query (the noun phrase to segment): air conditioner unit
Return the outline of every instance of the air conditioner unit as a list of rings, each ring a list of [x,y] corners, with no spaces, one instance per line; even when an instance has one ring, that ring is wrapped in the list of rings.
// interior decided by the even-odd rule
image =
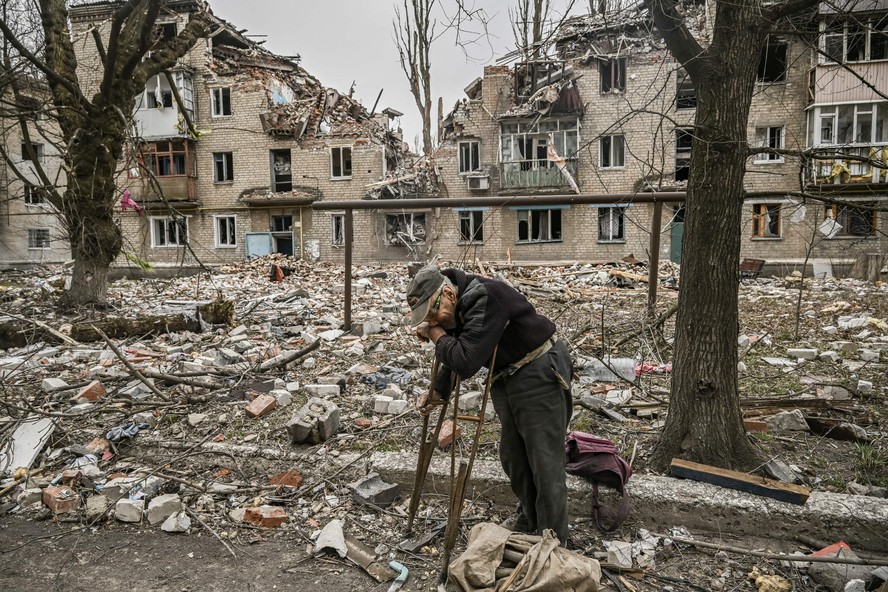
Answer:
[[[469,190],[477,191],[480,190],[485,190],[489,189],[489,176],[477,176],[473,177],[467,177],[467,185]]]

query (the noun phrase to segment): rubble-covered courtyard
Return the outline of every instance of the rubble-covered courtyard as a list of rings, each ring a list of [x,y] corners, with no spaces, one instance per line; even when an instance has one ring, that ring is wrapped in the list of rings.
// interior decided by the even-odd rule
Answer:
[[[6,274],[0,293],[4,346],[0,405],[0,512],[0,589],[112,589],[150,585],[154,590],[291,589],[388,589],[392,584],[377,571],[395,560],[410,572],[402,590],[435,590],[442,536],[408,551],[400,549],[413,482],[394,483],[377,474],[376,460],[389,453],[416,455],[422,423],[413,402],[428,387],[434,351],[419,342],[405,324],[407,264],[354,267],[351,328],[344,331],[344,268],[272,256],[191,277],[116,281],[109,289],[110,310],[66,314],[54,307],[65,273]],[[741,403],[748,433],[767,458],[758,473],[812,491],[862,496],[877,509],[888,506],[888,444],[885,403],[888,392],[888,285],[850,279],[801,277],[799,273],[741,280],[739,342]],[[612,439],[638,475],[649,473],[646,460],[667,414],[679,267],[661,264],[656,318],[647,320],[647,266],[631,257],[612,263],[512,267],[462,263],[467,272],[502,278],[520,290],[558,325],[558,334],[570,342],[575,368],[572,428]],[[601,583],[612,590],[844,590],[819,563],[788,562],[766,556],[818,550],[849,536],[836,530],[829,540],[748,535],[715,522],[709,531],[690,530],[668,516],[650,525],[631,514],[618,532],[602,535],[585,516],[574,519],[569,547],[612,567]],[[456,558],[472,525],[507,520],[515,507],[476,490],[466,502]],[[446,495],[424,495],[414,532],[431,532],[448,516]],[[461,385],[461,414],[478,413],[485,376],[478,376]],[[478,460],[497,461],[498,421],[489,408]],[[442,435],[437,457],[466,453],[468,425]],[[858,559],[887,554],[887,523],[875,548],[853,549]],[[844,575],[877,583],[875,564]],[[223,319],[198,317],[198,307],[215,303]],[[153,320],[148,333],[132,331],[138,318]],[[102,331],[91,341],[74,339],[94,325]],[[335,551],[349,539],[349,560]],[[359,567],[354,546],[368,558]],[[189,329],[171,331],[180,318]],[[727,547],[758,551],[759,558]],[[716,543],[714,550],[689,541]]]

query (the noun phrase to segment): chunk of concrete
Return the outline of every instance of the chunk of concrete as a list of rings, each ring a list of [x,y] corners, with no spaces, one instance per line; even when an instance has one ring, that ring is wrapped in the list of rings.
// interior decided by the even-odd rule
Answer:
[[[827,351],[822,352],[818,355],[818,359],[822,361],[833,363],[837,362],[841,358],[837,352],[830,350]]]
[[[402,389],[396,384],[390,384],[379,394],[390,397],[394,400],[402,400],[406,399],[406,396]]]
[[[828,385],[823,387],[819,394],[819,398],[831,400],[848,400],[852,398],[852,396],[849,390],[835,385]]]
[[[611,358],[607,357],[602,360],[593,359],[586,364],[583,369],[586,374],[591,377],[593,381],[600,382],[616,382],[623,380],[634,382],[636,378],[635,371],[635,360],[632,358]]]
[[[460,410],[469,410],[479,408],[483,394],[481,391],[475,391],[462,394],[460,394],[459,405]]]
[[[388,409],[393,400],[391,397],[383,395],[375,395],[373,400],[374,408],[374,413],[388,413]]]
[[[53,378],[44,378],[41,382],[41,389],[46,393],[52,393],[63,389],[69,385],[63,380],[57,378]]]
[[[187,532],[191,525],[191,520],[187,513],[183,510],[170,515],[161,525],[161,529],[165,532],[172,533],[178,533]]]
[[[188,426],[195,427],[204,421],[208,416],[207,414],[193,413],[188,415],[187,420]]]
[[[286,425],[292,443],[296,444],[308,442],[315,444],[325,441],[335,435],[340,421],[340,410],[333,402],[318,398],[312,397],[291,419]]]
[[[287,406],[292,404],[292,396],[289,390],[283,389],[275,389],[270,392],[269,395],[275,398],[276,402],[279,407]]]
[[[85,517],[88,522],[92,522],[100,518],[105,515],[110,506],[110,501],[105,495],[92,495],[86,499]]]
[[[800,410],[796,409],[791,411],[784,411],[766,418],[765,421],[768,425],[770,431],[793,431],[808,432],[809,428],[803,414]]]
[[[336,396],[340,394],[341,390],[338,384],[308,384],[304,386],[304,390],[311,395],[319,397],[326,396]]]
[[[11,472],[20,467],[30,468],[40,452],[46,444],[55,429],[55,424],[52,418],[42,417],[33,414],[27,418],[16,428],[11,437],[0,450],[0,473]]]
[[[810,360],[814,360],[817,358],[818,350],[811,348],[792,348],[787,350],[787,355],[789,358]]]
[[[859,347],[857,343],[854,342],[842,341],[831,342],[831,346],[833,350],[844,353],[852,353],[858,350]]]
[[[388,406],[387,413],[393,415],[398,415],[406,411],[410,407],[410,403],[405,400],[392,400]]]
[[[880,362],[880,352],[875,350],[867,349],[860,349],[857,353],[860,360],[866,362]]]
[[[770,459],[764,466],[765,471],[774,479],[787,483],[798,483],[800,479],[797,473],[787,464],[782,461],[775,459]]]
[[[153,525],[163,522],[172,515],[182,510],[182,503],[178,494],[168,494],[154,497],[149,503],[147,510],[147,518],[149,523]]]
[[[632,544],[620,541],[609,541],[607,548],[607,562],[623,568],[632,569]]]
[[[141,522],[145,503],[143,499],[136,500],[132,500],[128,498],[120,498],[115,505],[115,518],[122,522],[137,523]]]
[[[364,478],[348,485],[352,492],[353,499],[357,502],[362,505],[372,504],[381,507],[387,507],[399,496],[399,488],[398,484],[385,483],[377,473],[370,473]]]
[[[864,394],[869,394],[873,392],[874,386],[872,382],[864,380],[859,380],[857,384],[857,389],[859,393]]]
[[[38,487],[24,489],[16,498],[16,503],[17,503],[23,506],[29,506],[38,503],[42,501],[43,491]]]

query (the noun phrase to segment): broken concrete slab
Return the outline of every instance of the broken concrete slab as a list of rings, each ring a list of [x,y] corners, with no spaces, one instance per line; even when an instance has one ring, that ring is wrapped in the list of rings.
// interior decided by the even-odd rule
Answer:
[[[165,520],[161,526],[161,528],[164,532],[173,533],[178,533],[187,532],[191,525],[191,520],[186,511],[182,510],[171,515]]]
[[[334,436],[339,427],[340,413],[339,408],[333,403],[324,399],[312,397],[291,419],[286,425],[292,443],[297,444],[308,442],[315,444],[325,441]]]
[[[93,522],[106,514],[110,506],[110,501],[105,495],[92,495],[86,499],[85,517],[88,522]]]
[[[16,428],[11,437],[0,451],[0,474],[12,472],[19,468],[31,468],[37,457],[50,438],[55,428],[55,422],[50,418],[35,415],[31,415]]]
[[[182,510],[182,502],[178,494],[167,494],[154,497],[149,503],[147,509],[147,518],[149,523],[153,525],[163,522],[172,515]]]
[[[623,380],[634,382],[636,378],[635,371],[635,360],[632,358],[614,358],[606,357],[600,360],[596,359],[589,360],[583,367],[583,372],[595,382],[616,382]]]
[[[768,417],[764,420],[768,425],[770,431],[781,432],[795,431],[808,432],[809,428],[803,413],[797,409],[790,411],[784,411]]]
[[[792,348],[787,350],[787,355],[789,358],[809,360],[814,360],[817,358],[818,350],[813,348]]]
[[[115,505],[115,517],[118,521],[132,523],[140,523],[142,520],[145,503],[144,499],[133,500],[128,498],[120,498]]]
[[[355,501],[362,505],[371,504],[382,507],[388,507],[399,495],[399,485],[387,483],[380,477],[378,473],[370,473],[366,477],[348,485],[352,492],[352,496]]]
[[[338,384],[306,384],[303,388],[308,393],[317,397],[330,396],[337,396],[342,392]]]

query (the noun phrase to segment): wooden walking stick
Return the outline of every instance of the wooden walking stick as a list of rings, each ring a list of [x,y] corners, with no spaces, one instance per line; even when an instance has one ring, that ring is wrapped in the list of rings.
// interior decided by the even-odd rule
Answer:
[[[445,531],[445,542],[442,557],[442,566],[438,579],[439,585],[447,582],[451,554],[455,544],[463,505],[473,465],[480,442],[487,405],[490,395],[498,346],[491,356],[485,388],[482,398],[479,416],[460,416],[458,403],[459,393],[458,387],[454,397],[453,429],[455,433],[457,420],[464,420],[476,422],[476,429],[469,455],[468,461],[461,461],[458,472],[454,479],[455,465],[455,443],[451,452],[451,494],[447,527]]]

